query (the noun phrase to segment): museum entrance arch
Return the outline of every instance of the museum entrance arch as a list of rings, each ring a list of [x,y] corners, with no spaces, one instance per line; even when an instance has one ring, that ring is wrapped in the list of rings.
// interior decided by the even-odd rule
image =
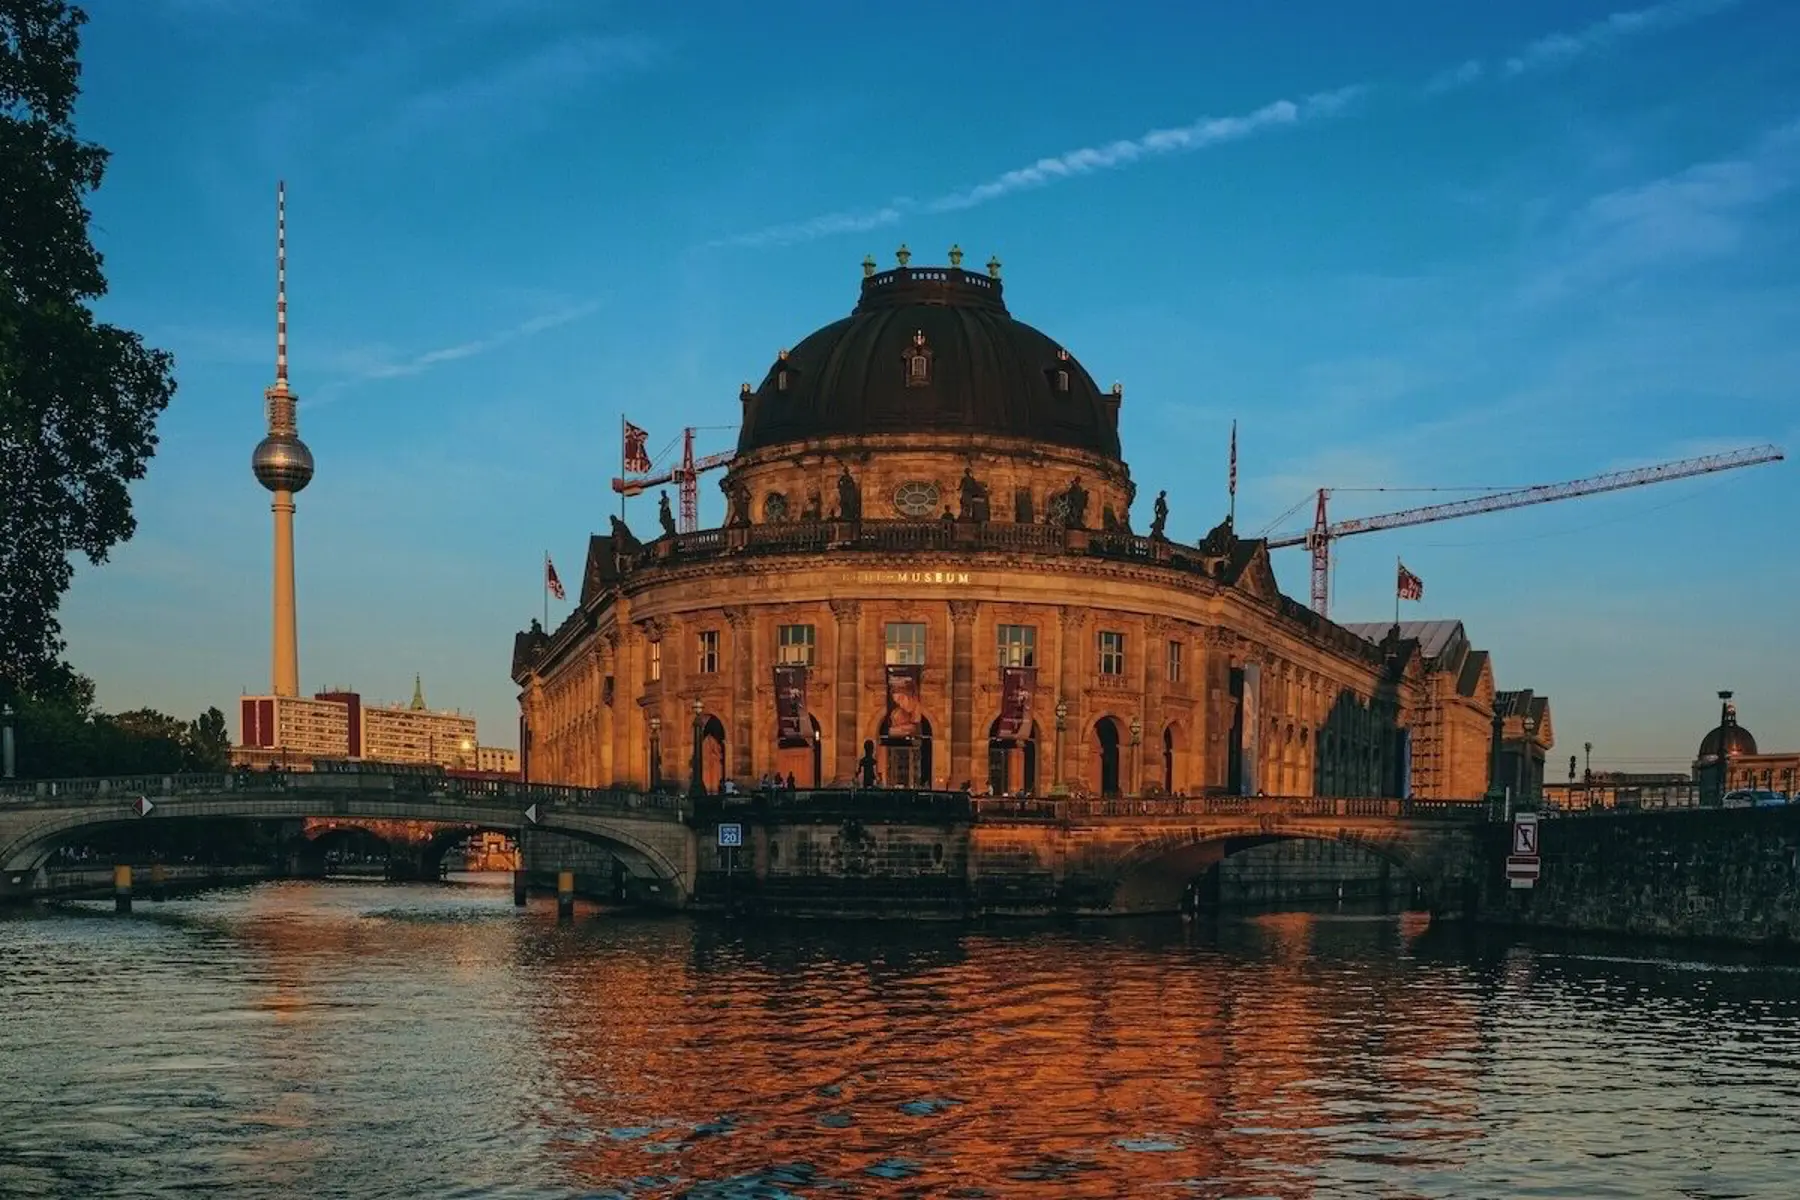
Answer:
[[[706,791],[710,794],[718,794],[725,778],[725,727],[718,717],[708,714],[701,727],[701,778]]]
[[[1121,790],[1121,729],[1116,718],[1108,716],[1099,718],[1095,725],[1090,749],[1093,757],[1090,784],[1101,796],[1117,796]]]
[[[1038,727],[1034,721],[1022,739],[1003,739],[998,736],[1001,723],[997,718],[989,727],[988,788],[992,795],[1032,795],[1037,793]]]
[[[775,776],[783,785],[791,775],[796,788],[818,788],[823,785],[822,762],[822,729],[819,720],[809,713],[807,718],[809,733],[806,738],[778,738],[775,757]]]
[[[894,737],[889,734],[890,720],[884,716],[879,732],[879,741],[882,751],[881,781],[886,787],[926,789],[931,786],[933,763],[933,739],[931,722],[921,714],[917,719],[917,737]]]

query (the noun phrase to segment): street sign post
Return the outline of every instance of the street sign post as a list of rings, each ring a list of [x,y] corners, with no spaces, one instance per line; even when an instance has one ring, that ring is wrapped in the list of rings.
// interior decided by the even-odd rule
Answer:
[[[731,848],[742,847],[742,825],[738,823],[723,823],[718,826],[717,841],[718,845],[723,848]]]
[[[1514,813],[1510,852],[1507,858],[1505,871],[1510,887],[1514,889],[1529,889],[1535,886],[1541,872],[1539,815],[1534,812]]]
[[[156,807],[155,803],[145,796],[141,796],[133,802],[132,809],[139,817],[146,817]]]

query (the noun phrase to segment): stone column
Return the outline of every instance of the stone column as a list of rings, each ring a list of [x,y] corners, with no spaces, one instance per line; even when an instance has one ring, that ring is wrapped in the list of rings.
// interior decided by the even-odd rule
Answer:
[[[605,630],[599,640],[600,702],[597,725],[600,787],[611,787],[616,782],[615,715],[621,692],[617,670],[618,654],[618,631],[614,628]],[[613,681],[612,696],[607,696],[606,681],[610,677]]]
[[[730,630],[730,652],[733,664],[732,744],[728,775],[746,783],[753,779],[752,752],[756,725],[755,680],[757,661],[753,621],[747,608],[733,606],[725,609],[724,614]]]
[[[1139,745],[1132,747],[1133,777],[1126,793],[1142,796],[1146,791],[1146,782],[1161,785],[1160,774],[1148,778],[1146,768],[1153,742],[1160,758],[1161,738],[1161,723],[1159,698],[1162,675],[1166,669],[1167,640],[1170,624],[1164,617],[1151,616],[1144,619],[1142,691],[1137,719],[1140,727]]]
[[[1084,758],[1080,751],[1082,743],[1082,655],[1085,648],[1084,633],[1088,615],[1085,609],[1063,605],[1059,610],[1059,628],[1057,702],[1067,705],[1066,728],[1057,732],[1053,778],[1055,790],[1061,790],[1076,781],[1085,783]]]
[[[619,629],[619,647],[616,659],[613,776],[615,785],[630,786],[648,782],[647,769],[641,778],[634,769],[637,759],[634,744],[637,730],[646,714],[641,713],[637,702],[645,690],[645,636],[643,631],[634,626],[624,626]],[[670,733],[665,727],[664,737]]]
[[[836,622],[836,660],[833,683],[836,701],[834,780],[841,785],[849,786],[856,776],[856,765],[861,753],[861,743],[859,727],[860,601],[835,599],[828,602]]]
[[[953,788],[974,777],[972,760],[974,728],[974,626],[978,610],[978,602],[966,600],[951,600],[948,604],[952,627],[951,712],[951,747],[949,767],[949,786]]]
[[[1237,645],[1237,638],[1230,630],[1207,627],[1201,639],[1201,680],[1202,694],[1194,740],[1191,779],[1198,789],[1223,789],[1229,781],[1229,740],[1236,713],[1231,690],[1232,656]]]

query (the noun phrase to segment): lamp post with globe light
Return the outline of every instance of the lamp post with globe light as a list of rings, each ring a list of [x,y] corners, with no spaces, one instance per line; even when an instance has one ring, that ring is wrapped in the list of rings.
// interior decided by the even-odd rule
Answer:
[[[707,794],[703,774],[702,744],[704,729],[704,703],[697,697],[692,703],[693,725],[693,744],[689,795],[693,797],[701,797]]]

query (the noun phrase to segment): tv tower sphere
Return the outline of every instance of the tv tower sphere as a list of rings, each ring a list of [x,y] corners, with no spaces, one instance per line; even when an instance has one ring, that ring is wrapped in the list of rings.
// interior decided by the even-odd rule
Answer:
[[[253,451],[252,468],[257,479],[268,491],[297,493],[305,488],[314,476],[314,461],[311,450],[295,435],[272,434],[263,439]]]

